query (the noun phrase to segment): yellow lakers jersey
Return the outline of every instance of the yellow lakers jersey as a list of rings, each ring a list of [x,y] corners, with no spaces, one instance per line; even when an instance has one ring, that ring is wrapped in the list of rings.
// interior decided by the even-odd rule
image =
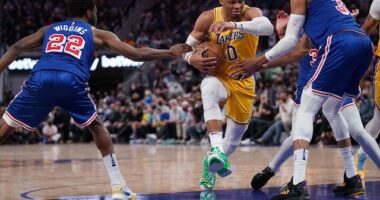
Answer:
[[[224,55],[224,59],[221,65],[217,69],[215,75],[224,85],[228,92],[228,97],[225,103],[226,105],[226,115],[234,121],[243,124],[247,124],[251,118],[255,88],[255,82],[253,77],[242,80],[234,80],[229,78],[228,75],[233,72],[229,67],[236,62],[255,57],[258,43],[258,37],[238,30],[226,30],[220,34],[210,33],[209,38],[210,42],[217,44],[221,47]],[[224,21],[223,16],[223,10],[221,6],[213,9],[214,15],[214,23]],[[249,9],[249,7],[245,5],[243,13]]]
[[[214,33],[210,34],[209,40],[214,43],[218,44],[221,48],[224,54],[224,61],[217,71],[217,76],[222,76],[220,77],[226,76],[232,72],[227,68],[237,61],[241,61],[245,59],[255,57],[258,44],[259,37],[239,30],[227,30],[218,35]],[[215,7],[214,10],[214,23],[217,22],[225,21],[223,18],[223,11],[222,7]],[[245,6],[243,12],[249,9],[249,6]]]

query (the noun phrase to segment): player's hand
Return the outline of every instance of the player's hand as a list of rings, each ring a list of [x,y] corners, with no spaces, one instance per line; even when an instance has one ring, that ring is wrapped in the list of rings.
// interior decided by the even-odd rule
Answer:
[[[229,69],[233,70],[233,73],[229,74],[229,77],[236,80],[242,80],[254,75],[252,74],[258,71],[264,67],[263,65],[267,63],[268,61],[263,54],[262,56],[255,58],[250,58],[243,61],[238,62],[232,65]]]
[[[213,75],[212,71],[214,71],[216,67],[217,63],[217,58],[215,57],[205,57],[207,58],[202,57],[202,54],[209,49],[206,48],[200,51],[203,51],[201,52],[196,52],[190,57],[190,61],[191,65],[203,73]]]
[[[359,14],[360,13],[359,9],[353,9],[350,13],[352,17],[356,18]]]
[[[217,34],[219,34],[226,30],[234,29],[234,26],[233,22],[217,22],[213,24],[212,24],[209,29],[210,34],[212,32],[213,32]]]
[[[192,47],[186,44],[180,43],[181,44],[176,44],[170,47],[169,50],[171,53],[173,57],[177,57],[182,56],[182,54],[192,51]]]
[[[284,35],[286,31],[286,29],[289,19],[289,17],[287,13],[283,11],[279,11],[279,12],[276,17],[276,30],[279,36],[280,35]]]

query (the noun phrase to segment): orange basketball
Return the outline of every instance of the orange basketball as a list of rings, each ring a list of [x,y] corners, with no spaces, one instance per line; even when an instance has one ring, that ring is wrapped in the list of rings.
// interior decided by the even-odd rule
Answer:
[[[224,59],[224,55],[220,46],[214,43],[208,42],[202,42],[195,50],[195,54],[200,54],[203,58],[212,57],[216,57],[217,61],[216,68],[221,65]]]

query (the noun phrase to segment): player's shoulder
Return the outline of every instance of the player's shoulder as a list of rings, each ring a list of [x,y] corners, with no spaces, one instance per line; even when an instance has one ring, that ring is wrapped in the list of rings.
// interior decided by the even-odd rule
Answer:
[[[207,10],[202,12],[199,17],[199,19],[201,19],[205,21],[213,21],[214,15],[214,9],[210,9],[212,10]]]
[[[48,25],[44,26],[39,29],[38,29],[36,33],[45,34],[51,26],[52,25]]]
[[[194,28],[200,30],[204,31],[208,31],[209,26],[210,27],[214,20],[214,11],[212,10],[206,10],[208,11],[203,11],[199,16],[197,20]]]
[[[95,35],[98,36],[102,36],[113,35],[114,33],[110,31],[105,30],[93,27],[92,30],[95,37]]]

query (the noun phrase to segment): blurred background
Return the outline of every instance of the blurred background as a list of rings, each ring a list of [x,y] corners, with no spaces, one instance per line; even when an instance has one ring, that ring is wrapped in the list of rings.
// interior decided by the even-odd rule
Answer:
[[[200,86],[203,75],[179,58],[175,60],[164,60],[143,63],[131,61],[107,49],[101,49],[98,53],[98,57],[91,68],[92,72],[90,82],[91,94],[98,107],[98,111],[115,143],[157,145],[208,145],[208,139],[204,125]],[[98,28],[108,30],[117,34],[122,41],[136,47],[167,48],[174,43],[185,42],[197,17],[201,12],[219,5],[219,1],[191,0],[187,1],[167,0],[97,0],[98,14]],[[243,138],[242,145],[280,145],[283,139],[288,136],[291,124],[285,122],[278,109],[279,103],[293,99],[298,75],[298,62],[291,65],[276,68],[256,74],[256,99],[253,113],[249,128]],[[13,44],[23,37],[33,33],[41,27],[66,19],[67,15],[65,1],[47,0],[0,0],[0,56]],[[26,144],[41,143],[45,144],[68,143],[87,143],[92,141],[92,136],[86,128],[82,129],[75,126],[71,118],[57,106],[50,113],[44,122],[40,124],[39,131],[30,133],[20,128],[15,130],[12,136],[7,139],[6,144]],[[40,48],[24,53],[7,69],[0,73],[0,115],[4,112],[8,104],[19,91],[23,81],[28,78],[30,71],[40,55]],[[362,82],[362,95],[356,102],[359,108],[364,126],[372,117],[374,108],[371,75],[369,74]],[[281,10],[289,11],[289,0],[260,0],[254,1],[246,0],[247,5],[259,7],[274,25],[276,13]],[[324,116],[319,114],[315,123],[313,143],[322,146],[336,143],[331,130]],[[343,0],[350,9],[360,8],[360,13],[356,20],[362,24],[367,14],[371,0]],[[260,37],[258,54],[263,53],[278,41],[277,34],[267,37]],[[378,29],[370,36],[376,45],[379,34]],[[288,124],[280,129],[276,128],[279,124]]]

